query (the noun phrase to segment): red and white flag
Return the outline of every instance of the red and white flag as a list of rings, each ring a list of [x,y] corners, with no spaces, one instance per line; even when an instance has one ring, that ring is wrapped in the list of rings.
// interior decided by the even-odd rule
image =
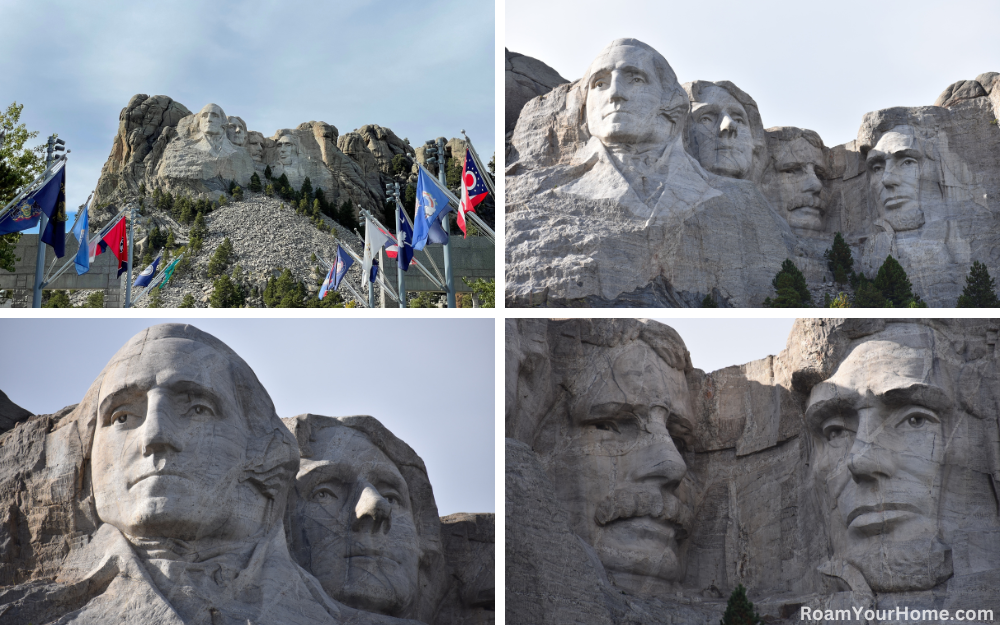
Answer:
[[[465,212],[475,212],[474,207],[484,200],[489,192],[481,174],[476,166],[470,150],[467,147],[461,180],[461,197],[456,222],[467,238]]]

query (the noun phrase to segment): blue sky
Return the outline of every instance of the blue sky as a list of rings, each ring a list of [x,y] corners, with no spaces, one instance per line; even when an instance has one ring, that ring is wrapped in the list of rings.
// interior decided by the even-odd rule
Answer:
[[[864,113],[894,106],[930,106],[945,88],[956,81],[973,79],[982,72],[1000,71],[1000,45],[997,40],[1000,4],[994,0],[881,0],[842,0],[834,2],[715,0],[709,3],[656,0],[622,0],[612,3],[582,0],[572,3],[550,0],[505,0],[505,47],[542,60],[570,81],[580,78],[593,58],[614,39],[628,37],[644,40],[667,58],[681,83],[696,80],[730,80],[756,100],[766,127],[795,126],[817,131],[828,147],[854,140]]]
[[[729,366],[743,364],[772,355],[777,355],[784,349],[794,322],[794,318],[776,319],[679,318],[675,319],[656,319],[677,331],[683,340],[691,356],[693,366],[706,372],[710,372]]]
[[[465,129],[485,161],[495,152],[495,11],[493,3],[434,0],[424,2],[291,0],[282,3],[248,0],[150,2],[145,0],[88,2],[28,0],[0,1],[0,107],[16,101],[25,105],[22,120],[30,130],[39,130],[38,144],[55,131],[72,151],[67,170],[67,202],[70,212],[85,201],[110,153],[121,110],[134,94],[167,95],[195,112],[211,101],[221,106],[228,115],[240,115],[250,128],[270,137],[276,130],[315,120],[333,124],[342,134],[368,123],[386,126],[416,146],[437,136],[456,137]]]
[[[441,516],[457,512],[495,512],[495,348],[493,319],[370,319],[366,320],[274,319],[48,319],[0,319],[3,353],[18,356],[0,359],[0,387],[15,403],[36,414],[45,414],[79,402],[104,365],[129,338],[147,326],[174,321],[188,322],[224,341],[250,365],[271,396],[281,418],[309,412],[329,416],[372,415],[408,444],[425,460]]]

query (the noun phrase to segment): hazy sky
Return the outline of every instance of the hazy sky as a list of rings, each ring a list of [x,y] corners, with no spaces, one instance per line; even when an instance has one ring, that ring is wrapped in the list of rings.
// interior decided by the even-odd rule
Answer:
[[[776,355],[784,349],[795,319],[656,319],[670,326],[679,333],[690,353],[693,367],[709,372],[729,366],[742,364],[771,355]]]
[[[331,123],[343,134],[366,124],[384,125],[416,146],[437,136],[458,137],[465,128],[485,162],[493,155],[495,135],[495,11],[493,3],[428,0],[423,2],[295,0],[277,3],[260,0],[173,0],[169,2],[103,0],[99,2],[4,0],[0,2],[0,105],[5,109],[13,100],[25,105],[22,120],[30,130],[40,131],[37,144],[56,131],[72,151],[67,168],[67,205],[74,211],[96,185],[102,166],[110,154],[121,111],[134,94],[167,95],[195,112],[211,101],[245,120],[249,128],[270,137],[276,130],[315,120]]]
[[[280,418],[309,412],[329,416],[372,415],[412,447],[425,462],[441,516],[457,512],[495,512],[495,376],[494,319],[405,320],[195,319],[186,321],[224,341],[248,363],[271,396]],[[133,335],[148,326],[177,319],[0,319],[3,353],[11,357],[0,359],[0,387],[13,402],[36,414],[50,413],[79,401],[109,359]]]
[[[572,3],[550,0],[506,0],[504,45],[511,50],[540,59],[570,81],[579,79],[600,50],[616,38],[631,37],[646,42],[666,57],[681,83],[696,80],[730,80],[757,101],[765,127],[796,126],[817,131],[829,147],[855,139],[864,113],[893,106],[929,106],[948,85],[990,71],[1000,71],[1000,43],[997,38],[1000,4],[994,0],[882,0],[846,0],[831,2],[716,0],[710,3],[624,0],[611,3],[582,0]]]

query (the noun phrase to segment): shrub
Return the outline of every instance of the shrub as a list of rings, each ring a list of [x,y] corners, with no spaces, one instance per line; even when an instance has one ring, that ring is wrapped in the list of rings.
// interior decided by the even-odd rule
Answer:
[[[214,308],[238,308],[243,306],[245,302],[245,295],[239,285],[234,283],[227,274],[223,274],[213,282],[213,293],[210,298],[210,306]]]
[[[147,308],[162,308],[162,303],[160,287],[156,287],[151,290],[149,294],[149,298],[147,302]]]
[[[273,197],[275,193],[274,187],[273,184],[267,184],[264,190],[265,195],[269,197]]]
[[[717,308],[718,306],[715,300],[714,300],[710,294],[705,296],[701,303],[701,308]]]
[[[392,158],[391,165],[391,171],[394,176],[409,174],[412,169],[412,166],[406,154],[397,154]]]
[[[222,274],[230,263],[233,252],[233,247],[229,238],[227,236],[222,243],[218,246],[209,262],[207,270],[207,277],[213,278]]]
[[[985,264],[975,261],[971,267],[966,278],[966,284],[957,302],[957,307],[968,308],[993,308],[1000,307],[1000,302],[996,294],[996,283],[991,277]]]
[[[827,261],[827,266],[833,275],[834,281],[840,284],[844,284],[849,281],[853,273],[853,267],[854,261],[849,247],[846,243],[841,233],[836,232],[832,248],[827,249],[823,254]]]
[[[785,260],[780,270],[771,283],[776,291],[776,297],[773,301],[769,298],[765,299],[764,307],[787,308],[807,307],[812,305],[811,297],[804,276],[789,258]]]
[[[226,204],[227,203],[227,199],[225,195],[220,195],[218,199],[217,204],[218,206],[222,206]]]
[[[255,171],[250,178],[249,188],[251,192],[257,193],[261,192],[262,188],[262,184],[259,176]]]
[[[851,308],[851,303],[849,299],[848,294],[844,292],[840,292],[837,296],[830,301],[826,307],[829,308]]]
[[[178,307],[181,308],[193,308],[195,302],[194,298],[192,294],[188,293],[184,297]]]
[[[233,189],[232,194],[234,200],[238,201],[242,201],[244,197],[244,193],[241,187],[237,186]]]
[[[88,296],[82,307],[87,308],[104,308],[104,291],[95,291]]]
[[[485,280],[481,277],[471,281],[464,277],[462,277],[463,282],[472,289],[473,292],[479,300],[480,307],[485,308],[495,308],[495,279]]]
[[[43,299],[42,308],[72,308],[67,291],[61,290],[54,290],[52,291],[43,291]]]
[[[295,280],[289,269],[284,269],[278,277],[269,278],[266,285],[263,296],[265,306],[272,308],[300,308],[304,306],[304,301],[308,293],[304,284],[300,281]]]

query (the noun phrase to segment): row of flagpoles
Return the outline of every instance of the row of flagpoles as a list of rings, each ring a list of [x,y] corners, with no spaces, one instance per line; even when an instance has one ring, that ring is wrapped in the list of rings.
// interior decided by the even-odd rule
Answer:
[[[452,209],[456,209],[456,221],[464,236],[468,235],[468,221],[472,221],[495,243],[495,232],[475,214],[475,207],[494,191],[493,184],[463,129],[466,147],[460,186],[460,197],[456,197],[446,186],[442,141],[438,146],[440,181],[419,164],[414,221],[409,219],[400,200],[398,184],[387,187],[388,200],[394,203],[397,238],[365,210],[365,245],[362,257],[338,241],[334,262],[320,261],[331,266],[318,294],[320,299],[343,284],[360,303],[374,308],[374,284],[379,284],[385,293],[401,307],[406,307],[405,273],[413,265],[434,284],[447,293],[449,307],[455,307],[455,293],[451,269],[446,218]],[[132,282],[134,205],[123,210],[92,237],[89,228],[89,211],[92,194],[81,208],[70,231],[80,243],[77,254],[48,276],[44,276],[44,244],[52,247],[57,259],[65,257],[66,215],[65,206],[66,154],[58,154],[65,142],[53,136],[48,139],[46,169],[9,203],[0,210],[0,235],[40,227],[32,307],[41,307],[41,290],[73,266],[79,276],[87,273],[97,256],[108,250],[118,259],[117,278],[127,271],[125,307],[130,307],[148,294],[153,288],[166,286],[183,255],[176,258],[163,271],[156,273],[163,252]],[[442,276],[431,256],[427,256],[437,276],[413,257],[415,251],[423,250],[427,244],[443,244],[446,275]],[[394,293],[378,270],[383,247],[387,256],[397,260],[398,289]],[[364,285],[368,286],[367,302],[344,278],[354,262],[361,262]],[[144,289],[132,300],[132,287]]]

